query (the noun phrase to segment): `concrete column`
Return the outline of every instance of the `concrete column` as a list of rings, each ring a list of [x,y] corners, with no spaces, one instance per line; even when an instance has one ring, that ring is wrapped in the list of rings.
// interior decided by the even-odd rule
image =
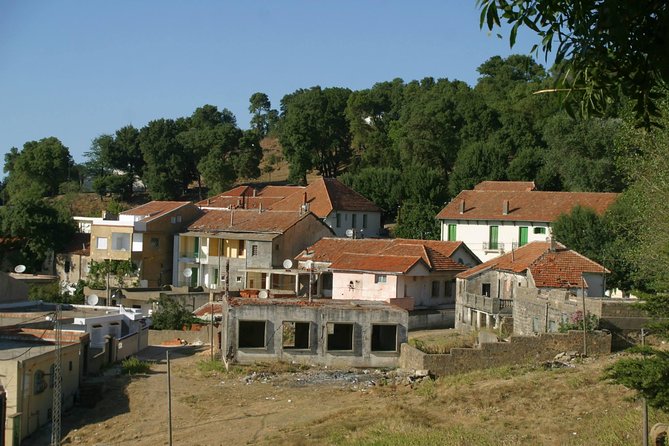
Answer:
[[[488,315],[486,316],[487,318],[486,325],[487,327],[494,328],[494,319],[493,315]]]
[[[271,273],[267,273],[266,278],[265,289],[270,289],[271,287],[271,278],[272,274]]]
[[[482,312],[478,311],[476,311],[476,322],[475,327],[478,329],[482,328],[481,327],[482,316]]]

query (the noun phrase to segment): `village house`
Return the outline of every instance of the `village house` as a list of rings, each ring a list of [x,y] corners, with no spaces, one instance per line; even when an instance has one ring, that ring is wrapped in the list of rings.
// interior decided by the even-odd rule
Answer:
[[[153,201],[116,215],[108,214],[101,218],[95,218],[91,224],[90,257],[92,261],[99,262],[106,260],[130,260],[138,267],[137,278],[140,287],[153,287],[168,284],[172,277],[173,236],[184,229],[202,212],[190,202],[172,201]]]
[[[68,241],[64,249],[55,255],[55,272],[60,282],[64,289],[75,287],[78,282],[82,280],[86,280],[89,268],[90,256],[90,233],[82,233],[78,232]]]
[[[384,302],[372,301],[351,301],[323,299],[308,301],[296,299],[270,299],[231,298],[222,303],[223,329],[221,338],[223,351],[227,360],[239,363],[251,363],[261,361],[282,361],[305,364],[317,364],[339,367],[395,367],[399,366],[400,344],[407,342],[408,316],[407,311]]]
[[[314,294],[336,299],[383,301],[392,303],[408,310],[453,308],[455,301],[455,275],[480,262],[462,242],[403,239],[368,239],[324,238],[305,250],[296,257],[301,268],[316,272]]]
[[[515,299],[521,294],[525,296],[530,292],[536,295],[560,291],[575,298],[581,296],[603,296],[606,288],[606,275],[609,271],[601,265],[556,242],[535,241],[458,274],[457,281],[455,328],[501,328],[510,333],[510,324],[515,324]],[[549,331],[556,331],[560,321],[553,321]],[[531,319],[545,316],[543,309],[540,313],[529,315]]]
[[[463,241],[482,261],[486,261],[533,241],[546,241],[551,235],[551,223],[562,214],[568,214],[577,205],[590,208],[602,215],[616,200],[618,193],[572,192],[551,192],[537,191],[533,182],[507,181],[484,181],[471,190],[464,190],[442,209],[437,216],[441,223],[441,240]]]
[[[336,179],[320,177],[307,186],[267,186],[259,190],[253,188],[249,186],[240,186],[233,189],[197,203],[203,209],[220,209],[224,208],[249,209],[266,209],[288,211],[311,211],[328,225],[337,237],[347,236],[356,238],[371,237],[379,237],[382,233],[381,209],[369,200]]]
[[[188,226],[187,231],[175,237],[173,283],[180,285],[200,286],[213,290],[225,290],[236,292],[251,290],[257,295],[261,289],[268,292],[296,294],[300,282],[298,276],[305,273],[284,265],[285,260],[289,260],[306,247],[325,236],[332,235],[332,231],[312,213],[307,211],[270,211],[259,208],[254,210],[246,209],[216,209],[206,210],[203,216]]]

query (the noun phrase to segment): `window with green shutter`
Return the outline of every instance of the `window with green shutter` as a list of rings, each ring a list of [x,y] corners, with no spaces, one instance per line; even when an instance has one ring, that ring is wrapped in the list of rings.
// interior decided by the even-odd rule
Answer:
[[[448,227],[448,241],[456,241],[457,239],[457,231],[456,233],[457,225],[455,224],[449,224]]]
[[[528,227],[520,227],[519,230],[519,242],[518,247],[523,246],[528,243]]]
[[[493,250],[497,250],[498,248],[498,226],[490,226],[489,231],[489,249]]]

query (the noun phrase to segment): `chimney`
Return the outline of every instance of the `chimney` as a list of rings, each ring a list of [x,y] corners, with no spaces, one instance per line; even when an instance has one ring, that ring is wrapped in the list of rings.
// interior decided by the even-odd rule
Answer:
[[[465,210],[465,201],[464,199],[460,202],[459,207],[459,212],[460,214],[464,214]]]
[[[254,187],[253,189],[253,193],[252,196],[255,197],[256,197],[257,191]]]
[[[303,203],[301,204],[306,205],[307,203],[307,193],[305,190],[303,193]]]
[[[259,213],[262,213],[263,211],[262,201],[260,201],[259,204]]]
[[[554,236],[552,234],[549,238],[550,244],[550,252],[555,252],[556,250],[556,241]]]
[[[509,213],[509,200],[504,200],[503,203],[503,209],[502,211],[503,215],[508,215]]]
[[[234,222],[234,218],[233,220],[234,214],[234,209],[231,209],[230,214],[230,226],[233,226]]]

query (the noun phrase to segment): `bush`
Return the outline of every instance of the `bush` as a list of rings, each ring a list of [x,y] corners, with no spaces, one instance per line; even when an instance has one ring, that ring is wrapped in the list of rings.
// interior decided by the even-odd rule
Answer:
[[[583,330],[583,314],[580,310],[573,313],[569,321],[561,322],[558,329],[560,333],[565,333],[571,330]],[[599,326],[599,320],[597,316],[593,314],[587,314],[585,319],[586,325],[586,331],[591,331],[596,330]]]
[[[136,357],[130,357],[125,359],[121,363],[123,372],[130,375],[139,374],[145,374],[149,372],[151,368],[150,363],[141,360]]]
[[[152,328],[159,330],[180,330],[185,326],[189,327],[195,322],[195,318],[190,310],[180,303],[166,296],[161,296],[158,301],[158,307],[152,316]]]

